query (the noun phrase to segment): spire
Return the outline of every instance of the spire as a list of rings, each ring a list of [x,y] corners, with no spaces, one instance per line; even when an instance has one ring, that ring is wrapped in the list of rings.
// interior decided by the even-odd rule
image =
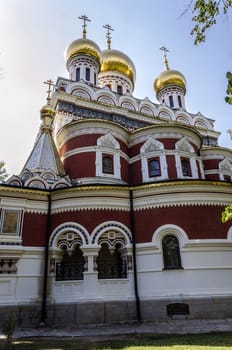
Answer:
[[[48,170],[52,171],[56,176],[65,176],[65,172],[62,164],[55,144],[52,135],[52,123],[54,118],[55,112],[51,105],[51,88],[54,84],[50,79],[43,83],[48,84],[47,99],[47,104],[41,108],[41,114],[42,124],[37,138],[31,153],[22,171],[22,173],[26,170],[34,173],[41,174],[43,171]]]
[[[52,131],[52,124],[55,113],[55,112],[51,105],[51,86],[54,86],[54,84],[51,79],[43,83],[48,85],[47,98],[47,104],[41,108],[41,112],[40,110],[42,123],[41,130],[45,131],[46,130]]]
[[[83,20],[83,26],[82,24],[83,30],[82,34],[84,39],[86,39],[87,30],[86,32],[87,23],[85,22],[91,22],[91,20],[85,15],[83,15],[77,18]]]
[[[160,49],[162,52],[163,50],[164,61],[164,65],[166,70],[169,70],[169,67],[167,57],[167,52],[169,52],[169,50],[164,46],[163,45]]]
[[[111,49],[111,39],[112,37],[110,36],[110,32],[115,30],[108,24],[105,25],[103,25],[103,28],[107,29],[106,37],[107,39],[107,48],[110,49]]]

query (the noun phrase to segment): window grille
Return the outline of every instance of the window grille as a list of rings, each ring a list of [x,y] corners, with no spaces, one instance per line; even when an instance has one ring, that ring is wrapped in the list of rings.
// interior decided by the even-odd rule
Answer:
[[[71,252],[71,255],[68,254],[66,250],[64,253],[63,258],[61,262],[56,264],[56,279],[57,281],[68,280],[83,280],[84,260],[83,254],[79,246],[77,246],[75,250],[76,251]]]
[[[162,241],[163,255],[164,265],[164,269],[177,269],[182,268],[181,263],[180,253],[179,248],[179,244],[178,239],[174,236],[172,235],[168,235],[167,237],[166,235]]]
[[[97,258],[98,274],[98,278],[101,279],[127,278],[127,267],[123,261],[119,249],[120,248],[117,244],[114,248],[113,246],[111,252],[110,249],[107,243],[103,243],[99,252],[98,259]]]

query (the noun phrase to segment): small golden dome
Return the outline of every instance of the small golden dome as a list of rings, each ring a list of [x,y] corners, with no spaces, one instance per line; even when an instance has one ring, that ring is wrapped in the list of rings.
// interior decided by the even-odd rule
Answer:
[[[125,54],[117,50],[112,49],[102,50],[102,62],[101,66],[100,73],[108,71],[112,71],[121,73],[127,76],[132,83],[133,87],[135,82],[136,74],[136,70],[134,65],[130,58]]]
[[[51,127],[52,122],[55,114],[55,112],[51,105],[50,104],[46,104],[41,108],[40,113],[41,120],[43,121],[43,126],[48,128]]]
[[[69,59],[76,55],[81,54],[83,54],[94,58],[98,61],[99,65],[101,61],[101,51],[97,44],[91,40],[84,38],[79,38],[81,39],[74,40],[68,47],[65,52],[66,63],[68,63]]]
[[[186,90],[186,82],[185,78],[182,73],[181,73],[178,71],[170,69],[168,69],[164,71],[155,79],[154,84],[154,88],[156,92],[157,96],[161,90],[169,85],[176,85],[184,89],[185,92]]]

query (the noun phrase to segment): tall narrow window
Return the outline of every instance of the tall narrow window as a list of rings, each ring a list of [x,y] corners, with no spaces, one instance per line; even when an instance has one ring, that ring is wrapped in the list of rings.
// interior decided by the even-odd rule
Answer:
[[[160,176],[161,174],[160,164],[159,159],[151,159],[153,160],[149,160],[149,176],[151,177]]]
[[[178,101],[179,107],[182,107],[182,103],[181,98],[178,94]]]
[[[97,80],[96,73],[94,73],[94,85],[98,84],[97,83]]]
[[[175,107],[174,106],[173,96],[171,96],[173,95],[169,96],[169,103],[171,108]]]
[[[79,66],[76,70],[76,81],[80,81],[80,68]]]
[[[112,174],[114,173],[113,164],[113,156],[109,155],[103,155],[102,162],[102,172],[108,174]]]
[[[122,87],[121,85],[117,85],[117,93],[120,95],[122,95],[123,92]]]
[[[192,176],[191,173],[191,171],[190,162],[188,158],[181,158],[181,162],[182,172],[183,176]]]
[[[162,241],[163,257],[164,265],[164,269],[177,269],[182,268],[181,263],[181,261],[179,249],[179,244],[178,240],[175,236],[171,235],[168,235],[167,237],[166,235]]]
[[[87,67],[86,70],[86,81],[90,81],[90,68]]]

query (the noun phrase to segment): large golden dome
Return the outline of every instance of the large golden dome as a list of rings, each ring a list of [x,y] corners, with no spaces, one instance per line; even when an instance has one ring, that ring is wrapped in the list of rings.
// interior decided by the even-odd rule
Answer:
[[[83,54],[94,58],[98,61],[99,65],[101,62],[101,51],[97,44],[91,40],[85,38],[81,38],[81,39],[74,40],[68,47],[65,52],[66,63],[74,56],[79,54]]]
[[[134,65],[130,58],[125,54],[117,50],[112,49],[102,50],[102,62],[100,72],[112,71],[121,73],[127,76],[132,83],[133,87],[135,82],[136,74],[136,70]]]
[[[185,92],[186,90],[186,82],[185,78],[182,73],[181,73],[178,71],[170,69],[168,69],[164,71],[155,79],[154,84],[154,88],[155,90],[157,95],[163,88],[168,86],[169,85],[176,85],[184,89]]]

